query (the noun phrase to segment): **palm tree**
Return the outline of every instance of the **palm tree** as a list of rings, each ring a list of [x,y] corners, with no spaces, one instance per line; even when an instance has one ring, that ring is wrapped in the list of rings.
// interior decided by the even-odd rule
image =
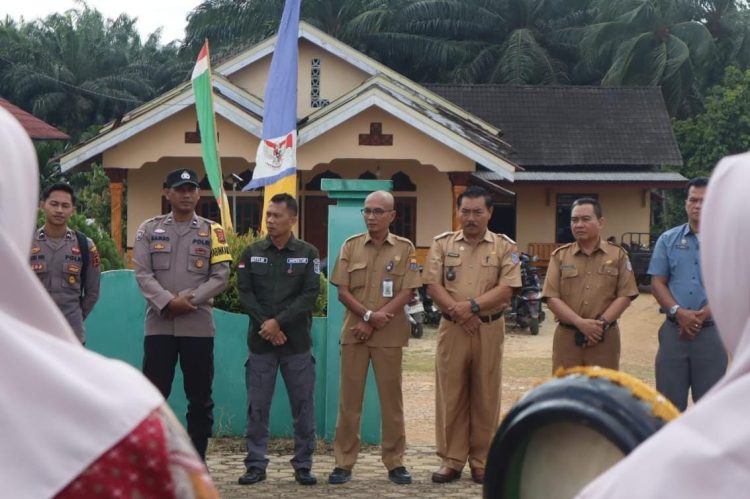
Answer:
[[[587,28],[583,43],[583,62],[590,70],[601,75],[601,85],[660,85],[670,113],[675,116],[682,107],[682,112],[689,111],[690,99],[699,96],[699,81],[716,57],[716,47],[710,33],[702,23],[695,19],[695,3],[682,0],[593,0],[594,23]]]
[[[575,28],[582,25],[586,19],[585,0],[423,0],[414,2],[406,2],[402,8],[392,9],[396,15],[386,24],[371,32],[369,49],[380,52],[389,65],[394,58],[406,59],[402,62],[408,75],[418,80],[510,83],[521,84],[537,83],[548,84],[568,81],[568,68],[576,58],[576,49],[573,37]]]
[[[232,54],[272,36],[276,33],[284,7],[284,0],[206,0],[189,13],[186,35],[181,51],[186,56],[195,57],[206,38],[210,41],[213,54],[220,56]],[[352,20],[367,10],[377,8],[384,0],[305,0],[301,6],[301,18],[325,32],[355,47],[360,46],[357,39],[361,33],[348,25]]]
[[[84,5],[83,9],[72,9],[62,14],[53,14],[42,20],[19,25],[17,30],[19,37],[15,48],[2,54],[2,60],[6,62],[0,77],[10,98],[39,117],[66,130],[75,141],[89,127],[103,124],[172,86],[187,76],[187,70],[167,76],[162,71],[175,68],[169,61],[177,61],[176,48],[161,49],[158,44],[159,34],[154,34],[143,45],[135,27],[135,19],[122,15],[113,20],[105,20],[99,12]]]

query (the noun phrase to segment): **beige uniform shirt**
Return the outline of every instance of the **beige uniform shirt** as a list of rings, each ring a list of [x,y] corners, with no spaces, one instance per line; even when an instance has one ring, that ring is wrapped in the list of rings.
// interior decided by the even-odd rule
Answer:
[[[521,287],[520,263],[515,242],[505,236],[486,231],[483,240],[473,247],[464,240],[463,230],[447,232],[435,237],[427,257],[423,280],[425,284],[438,284],[444,287],[455,301],[464,301],[479,296],[499,285],[506,285],[513,288]],[[504,310],[501,306],[479,312],[481,316],[496,314]]]
[[[230,270],[231,257],[223,229],[220,225],[194,214],[191,221],[183,224],[175,222],[171,213],[147,220],[138,227],[133,253],[133,261],[137,282],[147,302],[145,325],[145,335],[167,335],[201,337],[212,337],[215,331],[212,315],[213,298],[226,288]],[[175,296],[191,294],[191,302],[199,308],[195,311],[171,318],[166,313],[166,307]]]
[[[565,302],[576,314],[585,319],[597,319],[617,297],[628,297],[634,300],[639,294],[630,262],[626,252],[618,245],[600,240],[598,246],[590,256],[581,251],[578,243],[570,243],[555,250],[551,257],[543,288],[543,299],[558,298]]]
[[[414,247],[410,240],[389,233],[383,245],[379,248],[372,242],[368,232],[353,236],[346,240],[337,259],[330,281],[335,285],[343,285],[349,288],[353,296],[369,310],[378,311],[403,289],[420,287],[421,283]],[[384,328],[375,330],[367,341],[367,346],[384,347],[402,347],[408,344],[410,328],[405,312],[399,311]],[[341,344],[359,343],[350,330],[362,319],[347,309],[340,341]],[[385,289],[392,287],[392,292]]]
[[[89,250],[89,260],[85,278],[86,295],[81,300],[82,272],[82,258],[75,230],[68,229],[58,245],[47,238],[44,228],[40,228],[36,232],[31,251],[30,260],[31,267],[63,314],[80,340],[85,341],[84,321],[98,300],[100,285],[100,258],[96,247],[91,239],[87,238]]]

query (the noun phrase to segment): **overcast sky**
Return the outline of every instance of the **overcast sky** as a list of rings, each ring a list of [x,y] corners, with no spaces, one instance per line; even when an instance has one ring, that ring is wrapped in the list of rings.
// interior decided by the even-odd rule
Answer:
[[[167,43],[175,39],[183,39],[187,13],[201,3],[201,0],[86,0],[89,6],[98,10],[107,18],[114,18],[123,12],[132,17],[138,17],[137,28],[143,38],[162,26],[162,43]],[[75,0],[0,0],[0,17],[4,19],[6,15],[18,20],[22,17],[27,21],[46,16],[55,12],[63,12],[78,5]]]

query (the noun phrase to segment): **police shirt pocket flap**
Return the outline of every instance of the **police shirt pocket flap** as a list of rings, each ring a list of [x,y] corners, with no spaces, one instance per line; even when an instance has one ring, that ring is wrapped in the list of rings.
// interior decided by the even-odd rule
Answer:
[[[64,263],[63,266],[63,272],[67,274],[79,275],[81,272],[81,265],[77,263]]]
[[[150,253],[167,253],[171,252],[171,243],[169,242],[158,241],[150,243]]]
[[[210,247],[203,246],[197,245],[192,245],[189,250],[189,254],[194,257],[203,257],[208,258],[210,255]]]
[[[34,261],[31,265],[31,269],[36,273],[43,273],[47,272],[47,266],[46,262],[42,261]]]
[[[578,276],[578,269],[574,267],[562,267],[561,270],[561,277],[564,278],[570,278]]]

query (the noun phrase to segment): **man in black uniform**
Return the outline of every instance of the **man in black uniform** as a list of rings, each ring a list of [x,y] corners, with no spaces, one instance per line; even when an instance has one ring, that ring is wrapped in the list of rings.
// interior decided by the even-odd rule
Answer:
[[[291,461],[296,481],[303,485],[313,485],[317,481],[312,471],[312,456],[316,445],[314,399],[315,377],[315,362],[311,352],[312,341],[311,336],[312,313],[320,287],[320,263],[317,248],[292,236],[292,228],[297,222],[298,204],[291,195],[285,193],[272,196],[266,214],[268,236],[246,248],[238,264],[238,282],[240,302],[251,318],[248,340],[250,352],[246,367],[246,380],[248,392],[248,414],[246,438],[247,454],[245,459],[246,473],[239,478],[239,484],[248,485],[265,480],[268,461],[266,454],[269,432],[269,415],[277,372],[280,367],[289,397],[294,424],[295,453]]]

